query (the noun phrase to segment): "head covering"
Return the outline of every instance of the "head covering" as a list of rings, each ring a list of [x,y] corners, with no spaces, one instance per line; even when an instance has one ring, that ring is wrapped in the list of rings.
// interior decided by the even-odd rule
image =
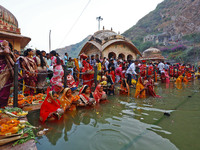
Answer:
[[[87,57],[87,55],[83,53],[80,55],[80,58],[86,59]]]
[[[97,103],[99,102],[102,97],[103,93],[104,94],[106,93],[104,91],[100,92],[101,85],[99,84],[96,88],[93,95]]]
[[[144,84],[142,80],[142,78],[141,76],[138,80],[138,82],[144,86]]]
[[[65,88],[61,98],[60,100],[61,106],[64,110],[68,107],[66,106],[69,106],[71,104],[68,99],[67,100],[66,93],[71,89],[69,88]]]
[[[43,122],[45,122],[48,117],[50,113],[55,112],[59,107],[60,109],[60,103],[58,99],[57,101],[57,99],[53,97],[54,92],[53,91],[49,91],[51,92],[47,93],[47,96],[44,101],[41,107],[40,112],[40,120]]]
[[[84,61],[83,59],[82,64],[84,67],[87,63],[87,61],[85,60]]]
[[[69,92],[67,91],[71,89],[69,88],[65,88],[62,95],[61,99],[66,96],[66,93]]]

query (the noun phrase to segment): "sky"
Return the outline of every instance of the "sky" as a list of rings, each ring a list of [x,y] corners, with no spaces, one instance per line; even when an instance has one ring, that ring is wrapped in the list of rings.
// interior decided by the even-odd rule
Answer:
[[[113,31],[122,33],[130,28],[134,25],[144,16],[156,8],[157,4],[161,3],[164,0],[0,0],[0,4],[7,9],[17,18],[19,26],[22,35],[30,37],[31,41],[27,46],[31,48],[36,48],[42,50],[49,51],[49,32],[51,29],[51,50],[64,47],[73,44],[77,43],[81,41],[89,35],[91,35],[98,30],[98,22],[95,17],[101,16],[103,19],[100,24],[100,29],[104,28],[110,30],[112,26]]]

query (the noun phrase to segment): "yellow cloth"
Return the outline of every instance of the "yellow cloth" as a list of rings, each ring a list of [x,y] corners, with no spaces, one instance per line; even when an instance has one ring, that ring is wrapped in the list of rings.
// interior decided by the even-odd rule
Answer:
[[[183,76],[181,74],[176,80],[175,84],[181,84],[182,82]]]
[[[101,65],[100,61],[97,65],[97,72],[100,72],[101,70]],[[101,80],[101,76],[99,75],[97,75],[97,81],[100,81]]]
[[[107,85],[107,81],[103,81],[99,84],[103,85]]]
[[[139,77],[137,84],[136,85],[135,98],[139,98],[143,99],[141,98],[146,98],[146,92],[145,89],[141,94],[140,91],[145,88],[144,87],[144,86],[141,82],[140,78]]]
[[[79,64],[76,58],[74,58],[75,66],[78,72],[77,75],[77,81],[79,81],[79,74],[80,76],[79,72],[80,72]]]

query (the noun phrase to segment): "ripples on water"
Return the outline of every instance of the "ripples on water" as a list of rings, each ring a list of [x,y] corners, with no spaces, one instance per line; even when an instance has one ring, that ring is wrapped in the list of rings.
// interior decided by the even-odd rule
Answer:
[[[195,124],[199,123],[199,107],[200,103],[198,99],[199,95],[199,84],[195,85],[190,83],[178,91],[172,83],[168,86],[162,85],[156,86],[156,92],[163,97],[160,99],[152,98],[148,98],[144,100],[138,100],[133,98],[134,89],[130,97],[126,97],[117,95],[109,97],[109,102],[102,104],[93,108],[85,109],[85,108],[72,112],[66,112],[62,120],[52,123],[47,123],[41,126],[50,128],[50,131],[42,137],[38,137],[37,139],[39,143],[37,145],[38,149],[65,149],[82,150],[86,149],[95,150],[126,150],[139,149],[143,150],[145,149],[160,150],[186,149],[188,148],[183,141],[187,139],[182,132],[187,129],[193,132],[200,131],[199,126],[193,127],[190,122]],[[34,112],[28,115],[32,117],[28,120],[34,125],[39,125],[38,118],[40,112]],[[162,115],[166,112],[172,115],[169,117]],[[190,139],[195,142],[197,137]],[[187,111],[191,111],[188,117]],[[197,133],[193,136],[198,136],[200,133]],[[189,99],[188,95],[192,95],[193,96]],[[197,148],[196,145],[193,145],[194,149]],[[187,118],[186,122],[182,121]],[[192,115],[193,119],[189,119]],[[194,120],[197,117],[198,121]],[[190,147],[190,140],[188,141]],[[189,123],[186,125],[183,123]]]

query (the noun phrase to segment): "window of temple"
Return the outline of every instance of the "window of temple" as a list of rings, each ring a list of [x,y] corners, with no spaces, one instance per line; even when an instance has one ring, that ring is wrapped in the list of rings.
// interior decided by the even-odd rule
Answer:
[[[127,57],[127,60],[132,60],[133,58],[133,56],[129,54]]]
[[[108,55],[108,57],[109,59],[113,57],[113,55],[116,59],[116,54],[114,52],[110,52]]]
[[[125,55],[121,53],[118,55],[119,60],[120,59],[125,59]]]

